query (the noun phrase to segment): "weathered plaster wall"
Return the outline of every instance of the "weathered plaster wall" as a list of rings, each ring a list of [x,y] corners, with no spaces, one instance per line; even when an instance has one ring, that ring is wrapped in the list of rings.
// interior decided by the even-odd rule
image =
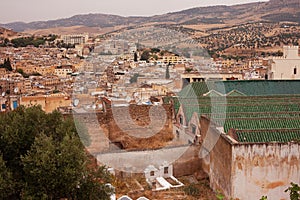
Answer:
[[[173,163],[173,170],[174,176],[178,177],[182,176],[189,175],[193,174],[199,171],[201,171],[201,161],[199,157],[199,146],[195,145],[191,145],[180,158]]]
[[[211,188],[215,191],[219,191],[227,196],[231,196],[231,186],[232,152],[231,144],[226,137],[221,136],[219,131],[216,129],[216,125],[204,116],[201,116],[200,124],[201,126],[201,139],[200,137],[201,146],[200,153],[202,170],[208,174],[210,179],[210,184]]]
[[[262,195],[268,196],[268,199],[289,199],[288,194],[283,191],[288,188],[291,182],[300,183],[300,144],[292,143],[285,144],[271,143],[267,144],[246,144],[234,145],[232,155],[233,162],[232,167],[232,197],[244,200],[260,199]]]
[[[231,196],[231,189],[233,185],[231,181],[232,175],[232,151],[231,144],[227,141],[225,137],[221,136],[214,147],[210,153],[209,160],[210,164],[209,165],[209,170],[210,184],[211,188],[215,191],[219,191],[226,196],[229,197]]]

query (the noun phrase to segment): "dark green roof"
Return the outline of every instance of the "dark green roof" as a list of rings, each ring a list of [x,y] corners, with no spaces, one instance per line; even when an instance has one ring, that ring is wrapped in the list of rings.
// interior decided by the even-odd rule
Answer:
[[[219,126],[223,127],[226,134],[231,128],[235,131],[240,142],[286,142],[294,140],[299,140],[300,128],[300,81],[286,80],[278,80],[274,81],[227,81],[205,82],[199,82],[193,83],[184,88],[173,100],[176,113],[181,105],[187,120],[189,121],[195,111],[199,116],[206,115]],[[214,90],[225,95],[232,94],[228,96],[218,96],[214,95],[202,96]]]
[[[247,96],[245,94],[235,89],[236,90],[233,90],[230,92],[225,95],[227,96]]]
[[[237,138],[239,142],[245,143],[250,142],[248,143],[276,142],[283,142],[300,141],[300,131],[299,129],[297,130],[274,130],[270,131],[270,130],[265,131],[261,130],[257,131],[250,130],[246,131],[236,131]]]
[[[196,98],[203,95],[204,94],[210,91],[213,88],[210,88],[210,83],[208,82],[195,82],[193,83],[188,85],[181,90],[178,95],[180,97],[187,98],[185,97],[192,98]]]
[[[223,126],[224,128],[225,133],[228,133],[229,129],[242,130],[265,130],[286,129],[299,129],[300,127],[300,118],[250,118],[236,119],[230,118],[232,119],[228,119],[222,120],[223,119],[213,120],[215,121],[219,124]]]
[[[191,102],[188,104],[182,104],[183,110],[188,122],[195,111],[198,115],[198,116],[205,115],[211,116],[213,118],[237,118],[262,117],[263,115],[266,117],[271,117],[275,116],[275,118],[280,116],[285,117],[294,117],[300,115],[300,102],[279,102],[273,101],[267,102],[269,101],[255,102],[256,101],[246,103],[240,102],[239,103],[235,102],[234,103],[230,102],[213,102],[215,103],[201,102],[204,104],[199,104]]]
[[[199,97],[206,93],[207,93],[211,90],[214,90],[223,94],[227,94],[235,90],[236,90],[236,93],[241,93],[247,96],[258,96],[281,95],[291,95],[300,94],[300,80],[237,80],[235,81],[216,81],[198,82],[194,82],[183,88],[181,92],[179,92],[178,96],[183,97],[188,97],[192,98],[196,96],[195,95]]]

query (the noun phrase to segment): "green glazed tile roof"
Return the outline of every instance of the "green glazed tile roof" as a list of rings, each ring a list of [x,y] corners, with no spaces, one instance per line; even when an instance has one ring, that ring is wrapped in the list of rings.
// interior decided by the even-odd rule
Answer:
[[[236,131],[236,134],[238,138],[238,141],[243,143],[248,142],[252,143],[271,142],[285,142],[296,141],[300,141],[300,131],[299,129],[297,130],[282,130],[262,131],[264,130],[256,131],[251,131],[253,130],[247,131]]]
[[[230,129],[234,129],[237,135],[239,142],[270,142],[274,141],[281,142],[286,142],[295,140],[299,140],[300,128],[300,81],[281,81],[229,81],[201,82],[193,83],[184,88],[177,96],[172,98],[174,104],[174,108],[177,113],[181,105],[187,120],[189,121],[195,112],[200,116],[205,115],[218,124],[223,127],[226,134]],[[210,96],[202,96],[209,93],[212,89],[220,93],[230,95],[225,97],[212,95]]]
[[[224,119],[222,120],[223,119],[213,120],[224,127],[224,131],[228,134],[229,129],[242,130],[264,130],[285,129],[300,129],[300,118],[250,118],[236,119],[230,118],[232,119],[225,119],[225,123],[219,123],[224,121]]]
[[[278,95],[289,95],[300,94],[300,80],[238,80],[234,81],[218,81],[212,82],[214,81],[202,82],[194,82],[185,87],[179,92],[178,96],[185,97],[189,97],[191,98],[197,96],[199,97],[207,93],[212,90],[214,90],[223,94],[227,94],[234,91],[233,95],[259,96]]]
[[[224,89],[226,94],[234,90],[236,90],[248,96],[256,96],[275,95],[300,94],[300,80],[251,80],[247,81],[243,80],[244,81],[222,81],[214,82],[214,86],[211,88],[213,89],[220,92],[224,94]]]

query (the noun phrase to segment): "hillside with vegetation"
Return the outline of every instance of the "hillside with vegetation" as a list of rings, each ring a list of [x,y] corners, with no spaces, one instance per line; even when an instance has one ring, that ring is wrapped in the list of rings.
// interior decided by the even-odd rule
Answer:
[[[0,26],[12,29],[15,31],[21,32],[27,30],[47,29],[57,27],[69,27],[76,26],[97,27],[104,28],[108,27],[141,25],[149,23],[169,24],[172,23],[184,25],[198,25],[215,24],[216,27],[221,27],[235,24],[236,25],[251,22],[265,21],[272,22],[277,22],[286,21],[299,23],[300,15],[300,3],[296,0],[288,0],[284,1],[276,0],[272,0],[268,2],[259,2],[228,6],[223,5],[221,6],[217,6],[199,7],[186,10],[148,17],[125,17],[116,15],[100,14],[86,14],[76,15],[72,17],[63,19],[44,21],[40,21],[27,23],[21,22],[16,22],[5,24],[0,24]]]

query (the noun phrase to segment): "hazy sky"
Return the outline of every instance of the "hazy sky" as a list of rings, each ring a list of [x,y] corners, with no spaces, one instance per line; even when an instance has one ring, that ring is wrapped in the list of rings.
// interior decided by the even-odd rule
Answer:
[[[17,21],[22,21],[26,22],[42,20],[46,20],[70,17],[77,14],[98,13],[115,14],[123,16],[149,16],[157,14],[163,14],[169,12],[177,11],[189,8],[202,6],[219,5],[221,4],[226,5],[238,4],[257,1],[259,0],[222,0],[224,1],[216,0],[79,0],[8,0],[1,0],[0,23],[5,23]]]

